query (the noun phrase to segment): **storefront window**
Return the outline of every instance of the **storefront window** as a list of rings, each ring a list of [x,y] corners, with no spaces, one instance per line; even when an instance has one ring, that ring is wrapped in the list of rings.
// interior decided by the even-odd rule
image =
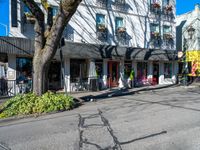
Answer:
[[[20,57],[16,58],[16,70],[17,78],[17,82],[23,81],[27,81],[27,80],[32,78],[32,59],[30,58],[25,58]]]
[[[172,64],[170,63],[164,63],[164,78],[171,78],[172,76]]]
[[[82,81],[82,79],[86,79],[88,76],[88,65],[86,60],[84,59],[71,59],[70,62],[70,76],[71,82],[77,82],[81,79]]]
[[[101,60],[96,60],[95,63],[96,69],[97,77],[101,79],[103,76],[103,61]]]
[[[6,66],[7,62],[7,55],[3,53],[0,53],[0,79],[3,78],[7,77],[6,76],[6,72],[7,68],[6,69],[7,64]]]
[[[147,62],[138,62],[137,65],[137,78],[138,80],[142,80],[147,78]]]
[[[125,61],[124,66],[124,75],[125,79],[128,79],[130,76],[131,71],[132,67],[132,62],[130,61]]]

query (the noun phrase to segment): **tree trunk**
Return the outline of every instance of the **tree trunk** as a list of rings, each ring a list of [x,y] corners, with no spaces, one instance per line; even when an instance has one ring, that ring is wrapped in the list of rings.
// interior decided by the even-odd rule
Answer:
[[[42,95],[44,93],[44,89],[43,84],[44,86],[45,75],[44,64],[42,60],[40,59],[42,58],[37,57],[37,56],[36,52],[33,59],[33,92],[38,95]]]
[[[64,0],[60,1],[60,4],[58,13],[53,23],[49,24],[51,26],[46,28],[46,32],[45,29],[45,23],[44,19],[45,17],[43,12],[34,0],[22,0],[28,7],[33,15],[34,15],[36,20],[35,23],[35,42],[34,47],[35,45],[35,51],[33,61],[33,92],[39,96],[46,92],[48,88],[48,72],[50,63],[56,53],[57,47],[62,36],[62,33],[66,25],[69,21],[77,9],[78,5],[80,4],[82,0]],[[46,6],[43,4],[48,4],[46,0],[44,0],[43,2],[42,0],[43,6]],[[47,19],[51,19],[52,16],[50,15]]]

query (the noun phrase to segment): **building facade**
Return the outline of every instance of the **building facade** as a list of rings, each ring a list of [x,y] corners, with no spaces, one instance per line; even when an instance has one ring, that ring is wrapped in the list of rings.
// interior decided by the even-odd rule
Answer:
[[[177,48],[180,54],[179,61],[180,59],[180,68],[179,66],[180,73],[184,72],[189,76],[193,77],[200,76],[200,5],[198,4],[196,4],[194,10],[191,11],[187,13],[181,15],[176,17],[177,27]]]
[[[130,74],[133,69],[135,86],[139,86],[153,84],[171,84],[176,83],[177,66],[176,55],[176,34],[175,15],[176,11],[175,6],[175,0],[146,0],[142,1],[122,0],[86,0],[81,3],[76,12],[66,27],[62,37],[65,39],[65,45],[59,48],[50,68],[49,83],[51,87],[66,88],[67,91],[75,91],[87,89],[88,84],[93,84],[94,79],[98,79],[98,85],[100,89],[112,87],[125,87],[130,85]],[[21,2],[16,0],[17,4],[21,11],[18,14],[17,19],[18,26],[10,29],[9,35],[18,39],[27,40],[23,38],[33,39],[34,35],[33,27],[34,20],[29,12]],[[12,71],[15,80],[21,74],[19,70],[23,71],[29,64],[25,65],[26,59],[31,59],[34,49],[31,45],[22,45],[26,48],[29,47],[29,49],[19,49],[17,54],[13,49],[12,53],[6,53],[8,58],[8,64],[13,64]],[[58,9],[58,1],[51,0],[49,2],[53,9],[54,16]],[[62,51],[63,59],[60,59],[60,51]],[[9,80],[9,73],[6,74]],[[64,71],[64,77],[61,76]],[[5,50],[1,49],[5,54]],[[8,66],[8,71],[10,67]]]

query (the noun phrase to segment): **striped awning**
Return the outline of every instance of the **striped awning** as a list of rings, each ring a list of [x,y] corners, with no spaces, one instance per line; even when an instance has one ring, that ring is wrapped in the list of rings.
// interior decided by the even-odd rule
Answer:
[[[14,54],[25,55],[33,55],[34,51],[34,44],[32,40],[24,38],[12,37],[1,37],[0,35],[0,53]]]

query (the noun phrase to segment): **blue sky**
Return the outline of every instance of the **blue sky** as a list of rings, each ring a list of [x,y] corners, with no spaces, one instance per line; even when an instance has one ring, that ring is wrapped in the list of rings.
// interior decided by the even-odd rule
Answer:
[[[193,10],[196,3],[200,3],[200,0],[176,0],[177,11],[176,9],[177,13],[177,15],[179,15],[187,12]]]

